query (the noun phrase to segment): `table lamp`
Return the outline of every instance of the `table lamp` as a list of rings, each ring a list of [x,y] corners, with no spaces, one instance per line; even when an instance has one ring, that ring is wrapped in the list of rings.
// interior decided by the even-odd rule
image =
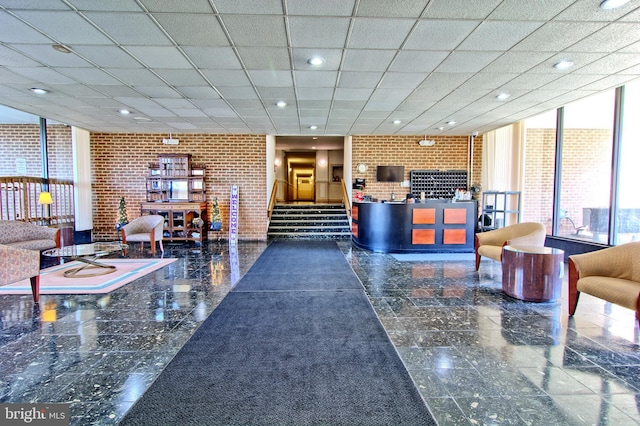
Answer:
[[[50,224],[49,213],[49,206],[53,203],[51,193],[47,191],[41,191],[39,195],[38,201],[38,205],[39,204],[43,205],[43,215],[47,223],[47,225]]]

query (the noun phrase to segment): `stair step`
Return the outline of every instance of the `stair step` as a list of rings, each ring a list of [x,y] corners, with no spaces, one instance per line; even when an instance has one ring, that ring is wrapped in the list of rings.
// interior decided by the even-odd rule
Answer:
[[[351,238],[351,232],[348,217],[342,204],[310,204],[308,205],[276,205],[273,210],[267,234],[267,238],[305,238],[346,239]]]

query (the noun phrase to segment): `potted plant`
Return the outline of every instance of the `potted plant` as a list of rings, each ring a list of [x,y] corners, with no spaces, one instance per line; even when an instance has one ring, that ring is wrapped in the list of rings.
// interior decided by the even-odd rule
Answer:
[[[119,232],[123,226],[127,224],[128,222],[127,212],[126,209],[126,205],[124,197],[121,197],[119,204],[118,211],[118,217],[116,223],[116,230]]]
[[[219,206],[218,202],[217,197],[214,197],[212,201],[212,208],[210,225],[210,229],[214,231],[218,231],[222,229],[222,220]]]

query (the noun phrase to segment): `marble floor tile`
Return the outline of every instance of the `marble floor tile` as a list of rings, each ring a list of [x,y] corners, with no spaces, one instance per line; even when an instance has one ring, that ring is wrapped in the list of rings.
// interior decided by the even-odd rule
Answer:
[[[388,254],[370,252],[353,247],[349,241],[339,241],[339,246],[362,283],[363,287],[404,364],[439,425],[640,425],[640,335],[633,312],[583,294],[574,318],[567,315],[566,275],[561,300],[553,303],[526,303],[502,294],[500,264],[485,258],[476,272],[473,261],[401,261]],[[30,296],[0,296],[0,402],[69,402],[72,425],[115,425],[266,248],[266,242],[241,242],[231,251],[226,243],[212,242],[203,246],[166,243],[164,257],[176,257],[177,261],[107,295],[42,296],[39,309],[34,309]],[[129,257],[145,257],[136,244],[129,252]]]

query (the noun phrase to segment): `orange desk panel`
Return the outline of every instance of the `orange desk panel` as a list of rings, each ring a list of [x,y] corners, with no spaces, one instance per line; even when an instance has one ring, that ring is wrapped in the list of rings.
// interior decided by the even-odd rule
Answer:
[[[431,208],[423,208],[421,209],[413,209],[412,218],[412,224],[436,224],[436,210]]]
[[[443,229],[443,244],[466,244],[466,238],[467,234],[465,229]]]
[[[412,229],[412,244],[435,244],[435,229]]]
[[[466,210],[462,209],[444,208],[444,215],[443,224],[466,224]]]

